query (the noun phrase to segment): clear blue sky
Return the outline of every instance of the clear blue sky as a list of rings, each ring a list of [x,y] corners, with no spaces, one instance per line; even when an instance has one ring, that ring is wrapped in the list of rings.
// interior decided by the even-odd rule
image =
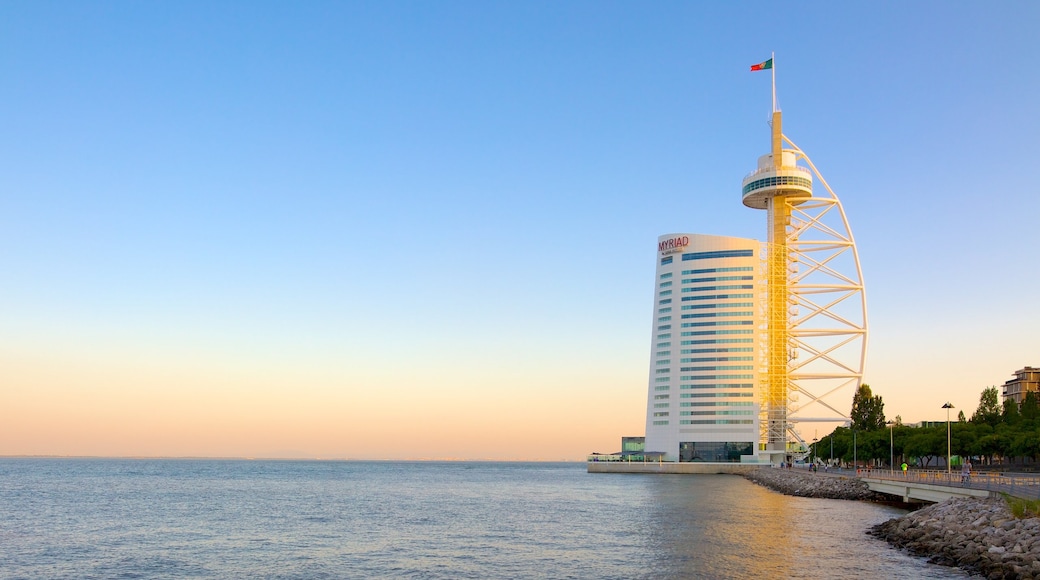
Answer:
[[[0,454],[283,455],[354,457],[579,458],[588,451],[615,451],[620,435],[643,433],[656,236],[678,231],[763,238],[766,217],[740,205],[739,182],[768,148],[769,75],[747,71],[775,51],[784,132],[809,154],[843,202],[859,247],[867,285],[872,335],[866,380],[905,421],[941,418],[946,399],[971,415],[983,387],[1001,383],[1023,365],[1040,365],[1037,218],[1040,214],[1038,80],[1040,3],[979,3],[408,2],[21,2],[0,3]]]

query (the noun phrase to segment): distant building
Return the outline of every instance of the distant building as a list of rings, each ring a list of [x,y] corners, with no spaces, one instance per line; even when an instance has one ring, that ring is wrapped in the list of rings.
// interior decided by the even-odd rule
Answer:
[[[1004,399],[1011,399],[1020,405],[1028,392],[1032,392],[1036,393],[1040,392],[1040,368],[1026,366],[1022,369],[1014,372],[1015,378],[1006,382],[1003,389],[1003,395]]]

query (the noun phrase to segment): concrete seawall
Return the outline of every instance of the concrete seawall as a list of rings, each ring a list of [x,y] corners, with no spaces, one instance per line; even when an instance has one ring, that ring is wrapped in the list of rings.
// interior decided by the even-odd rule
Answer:
[[[733,474],[742,475],[762,468],[758,466],[735,463],[681,463],[671,462],[667,463],[645,462],[587,462],[587,473],[616,473],[639,474]]]

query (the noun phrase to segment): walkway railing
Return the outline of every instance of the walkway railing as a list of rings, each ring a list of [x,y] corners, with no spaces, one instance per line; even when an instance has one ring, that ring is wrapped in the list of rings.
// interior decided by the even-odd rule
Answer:
[[[858,469],[855,476],[894,481],[906,481],[924,484],[967,488],[1000,492],[1027,499],[1040,499],[1040,474],[1033,474],[998,472],[973,472],[967,476],[956,470],[949,472],[941,470],[908,470],[905,475],[900,471],[891,471],[883,469]]]

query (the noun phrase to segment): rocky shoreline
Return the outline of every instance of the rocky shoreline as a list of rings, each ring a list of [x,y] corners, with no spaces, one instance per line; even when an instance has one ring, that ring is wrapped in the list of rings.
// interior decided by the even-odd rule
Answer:
[[[874,526],[867,532],[915,555],[928,558],[931,563],[955,567],[992,579],[1040,579],[1040,517],[1015,519],[1004,499],[961,498],[934,504]],[[869,490],[865,484],[853,478],[779,469],[759,469],[744,474],[748,480],[785,494],[802,497],[879,501],[889,502],[892,498]]]
[[[930,562],[950,566],[955,566],[992,579],[1011,578],[1031,579],[1040,578],[1040,517],[1017,519],[1012,515],[1005,500],[965,498],[948,500],[874,526],[869,533],[916,555],[928,557]]]
[[[775,469],[762,468],[753,470],[744,474],[745,479],[787,495],[802,497],[872,501],[891,501],[890,497],[869,490],[866,484],[856,479],[848,477],[797,470]]]

